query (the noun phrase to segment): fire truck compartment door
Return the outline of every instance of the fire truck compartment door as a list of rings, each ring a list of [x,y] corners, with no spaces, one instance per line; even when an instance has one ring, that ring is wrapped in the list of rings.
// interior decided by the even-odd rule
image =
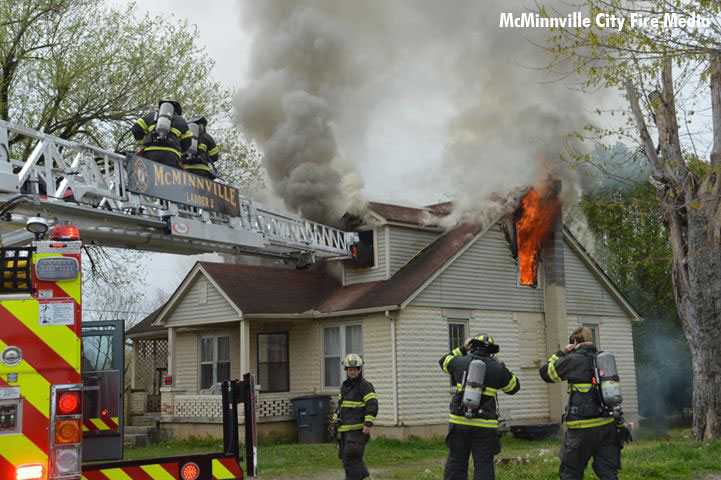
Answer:
[[[82,322],[82,368],[83,390],[83,448],[82,455],[83,461],[97,461],[123,459],[124,400],[124,321]]]

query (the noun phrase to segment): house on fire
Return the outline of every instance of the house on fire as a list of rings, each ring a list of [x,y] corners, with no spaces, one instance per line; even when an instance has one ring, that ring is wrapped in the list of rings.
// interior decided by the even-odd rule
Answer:
[[[166,304],[127,332],[133,343],[131,415],[157,412],[164,428],[178,435],[220,435],[221,400],[211,387],[217,382],[253,371],[260,386],[257,409],[260,433],[295,431],[290,398],[311,394],[336,395],[344,376],[340,361],[346,353],[357,352],[365,359],[364,374],[375,386],[380,406],[375,429],[378,435],[399,436],[445,434],[449,400],[454,389],[437,363],[442,354],[459,345],[467,336],[486,331],[501,346],[499,357],[518,375],[522,388],[515,397],[499,395],[500,413],[511,425],[560,421],[564,391],[560,385],[546,385],[538,376],[538,367],[568,339],[569,332],[581,324],[590,327],[600,348],[615,353],[623,386],[625,413],[632,418],[638,411],[631,324],[641,317],[578,242],[558,221],[543,243],[533,286],[521,286],[515,220],[506,216],[484,228],[466,223],[447,231],[421,222],[428,213],[442,215],[449,210],[446,203],[419,209],[371,202],[369,219],[357,228],[365,247],[366,265],[361,267],[347,261],[328,261],[304,270],[277,267],[198,262]],[[172,379],[172,385],[163,385],[165,377]]]

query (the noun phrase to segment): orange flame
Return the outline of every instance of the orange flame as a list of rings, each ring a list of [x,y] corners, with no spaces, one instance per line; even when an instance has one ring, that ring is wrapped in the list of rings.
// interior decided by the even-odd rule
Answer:
[[[522,215],[517,225],[517,236],[520,271],[520,285],[535,286],[537,283],[537,263],[538,251],[542,241],[552,227],[556,216],[559,211],[559,202],[557,198],[545,198],[551,191],[547,188],[542,188],[540,193],[535,189],[531,189],[522,199]]]

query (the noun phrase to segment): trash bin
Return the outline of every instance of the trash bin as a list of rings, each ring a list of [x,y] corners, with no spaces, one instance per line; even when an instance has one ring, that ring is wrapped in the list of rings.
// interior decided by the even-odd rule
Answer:
[[[326,429],[326,421],[330,408],[330,397],[321,395],[309,395],[291,399],[293,407],[293,414],[297,421],[298,439],[299,443],[323,443],[325,439]]]

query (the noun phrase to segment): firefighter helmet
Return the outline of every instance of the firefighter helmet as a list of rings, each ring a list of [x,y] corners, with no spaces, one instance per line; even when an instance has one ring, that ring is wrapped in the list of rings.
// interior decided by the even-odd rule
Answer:
[[[163,103],[169,103],[173,106],[175,114],[180,116],[181,114],[182,116],[182,108],[180,104],[178,102],[170,100],[161,100],[157,103],[159,108]]]
[[[491,336],[487,334],[483,333],[477,335],[472,339],[471,344],[471,351],[481,350],[487,353],[492,354],[498,353],[500,349]]]
[[[189,122],[190,123],[202,124],[205,127],[207,127],[207,119],[203,116],[199,116],[191,119]]]
[[[353,353],[347,355],[344,359],[342,363],[344,369],[352,368],[356,368],[361,369],[363,365],[363,361],[360,355]]]

